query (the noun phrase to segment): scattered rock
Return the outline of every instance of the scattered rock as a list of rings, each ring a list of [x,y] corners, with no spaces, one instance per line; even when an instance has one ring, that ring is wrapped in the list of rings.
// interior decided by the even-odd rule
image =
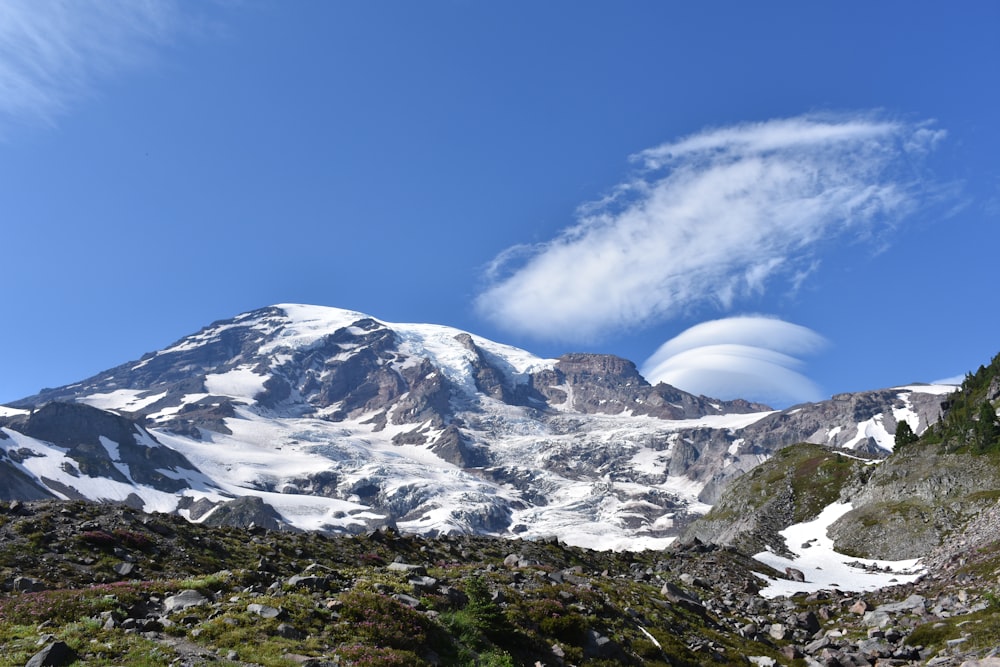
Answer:
[[[696,595],[686,592],[671,582],[666,582],[661,589],[661,594],[665,596],[669,601],[694,611],[704,612],[704,606],[701,601]]]
[[[288,623],[280,623],[276,629],[276,633],[280,636],[287,639],[300,639],[305,636],[304,634]]]
[[[287,584],[292,587],[303,587],[313,591],[322,592],[331,591],[334,587],[334,582],[331,578],[326,576],[306,575],[295,575],[287,580]]]
[[[26,663],[25,667],[59,667],[70,664],[77,659],[76,653],[65,643],[60,640],[50,643],[37,653]]]
[[[196,590],[188,589],[172,596],[167,596],[164,600],[165,613],[169,614],[192,607],[209,604],[210,600]]]
[[[283,617],[282,609],[271,606],[257,603],[252,603],[247,605],[246,609],[248,613],[251,613],[266,619]]]
[[[392,594],[392,598],[413,609],[421,610],[424,608],[422,604],[418,599],[408,595],[400,593]]]
[[[135,569],[135,564],[128,562],[122,562],[115,565],[113,569],[117,575],[124,577],[130,575]]]
[[[792,581],[801,582],[805,582],[805,576],[803,572],[795,568],[785,567],[785,573],[787,578]]]
[[[12,581],[11,586],[13,591],[18,592],[38,592],[46,590],[45,584],[40,580],[24,576],[16,576]]]
[[[400,562],[393,562],[388,565],[386,569],[393,572],[402,572],[417,575],[426,575],[426,569],[420,565],[413,565]]]

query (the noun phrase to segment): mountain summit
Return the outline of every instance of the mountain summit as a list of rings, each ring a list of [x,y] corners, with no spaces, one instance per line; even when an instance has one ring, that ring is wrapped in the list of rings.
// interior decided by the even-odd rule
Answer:
[[[938,417],[948,387],[916,386],[847,395],[778,412],[760,404],[695,396],[665,384],[650,385],[629,361],[609,355],[571,354],[550,360],[443,325],[388,323],[356,311],[283,303],[217,322],[166,348],[64,388],[48,389],[2,409],[0,474],[9,480],[10,495],[121,500],[148,510],[175,511],[194,521],[251,522],[333,532],[359,532],[387,523],[417,533],[481,533],[537,537],[555,534],[580,546],[635,547],[662,545],[713,502],[720,486],[789,443],[804,441],[847,447],[869,455],[888,453],[897,422],[921,432]]]

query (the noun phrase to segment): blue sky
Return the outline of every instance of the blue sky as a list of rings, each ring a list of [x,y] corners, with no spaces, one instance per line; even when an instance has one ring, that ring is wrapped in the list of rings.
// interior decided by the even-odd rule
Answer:
[[[6,287],[0,337],[0,402],[75,381],[164,346],[210,322],[273,303],[302,302],[356,309],[387,321],[448,324],[549,357],[574,350],[614,353],[633,360],[652,378],[727,398],[739,395],[782,405],[836,393],[951,377],[973,369],[999,352],[996,261],[1000,240],[1000,138],[997,130],[1000,6],[995,2],[771,3],[552,2],[368,2],[9,0],[0,7],[0,219]]]

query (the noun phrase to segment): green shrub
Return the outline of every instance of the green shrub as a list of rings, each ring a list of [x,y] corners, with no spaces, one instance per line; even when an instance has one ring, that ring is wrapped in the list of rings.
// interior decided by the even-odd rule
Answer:
[[[115,610],[138,601],[143,594],[151,589],[151,585],[129,582],[96,585],[82,590],[62,589],[12,595],[0,598],[0,622],[37,623],[48,621],[58,623],[72,622],[105,611]]]
[[[505,651],[499,650],[491,650],[480,654],[476,662],[476,667],[515,667],[515,662],[511,655]]]
[[[343,665],[362,665],[366,667],[422,667],[428,664],[413,652],[389,648],[382,648],[361,644],[355,644],[340,647],[337,652]]]
[[[483,579],[478,576],[473,576],[466,583],[466,594],[468,598],[468,602],[465,608],[474,627],[488,636],[494,636],[506,632],[509,628],[509,624],[504,616],[501,607],[492,599],[489,589]]]
[[[350,633],[354,638],[380,648],[389,648],[407,651],[415,651],[427,646],[432,637],[432,623],[425,616],[390,597],[378,594],[358,591],[353,591],[339,596],[343,604],[340,610],[341,619],[350,623]]]

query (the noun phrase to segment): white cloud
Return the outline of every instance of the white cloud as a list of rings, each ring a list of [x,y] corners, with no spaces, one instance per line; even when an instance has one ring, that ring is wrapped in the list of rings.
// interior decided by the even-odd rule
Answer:
[[[490,268],[490,285],[476,300],[480,312],[503,327],[525,334],[565,341],[588,341],[614,330],[661,320],[709,303],[725,311],[780,282],[794,288],[820,265],[815,255],[828,243],[849,233],[856,238],[879,237],[922,203],[913,162],[942,140],[943,131],[930,129],[928,123],[917,124],[881,119],[873,115],[809,116],[713,129],[633,155],[640,171],[605,199],[581,207],[577,223],[547,243],[500,254]]]
[[[13,121],[51,123],[75,101],[87,95],[93,86],[103,78],[142,62],[155,46],[167,39],[176,25],[175,0],[4,0],[0,5],[0,128]]]
[[[726,399],[745,398],[779,406],[824,398],[821,389],[798,370],[804,363],[796,356],[814,353],[827,344],[823,337],[808,328],[766,316],[741,316],[706,322],[692,327],[662,345],[641,367],[641,372],[651,383],[664,382],[689,392]]]

